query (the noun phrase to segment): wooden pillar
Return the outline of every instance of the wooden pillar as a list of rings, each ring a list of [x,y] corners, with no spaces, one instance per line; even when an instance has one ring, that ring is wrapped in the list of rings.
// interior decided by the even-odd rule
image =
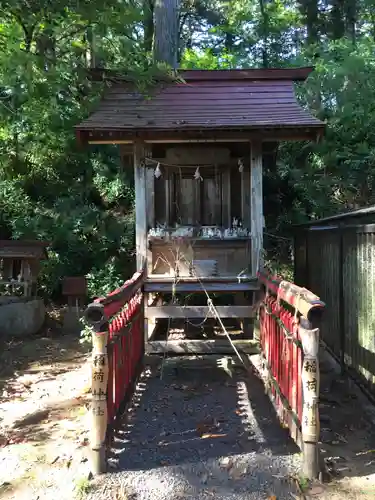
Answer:
[[[250,174],[250,170],[245,167],[241,173],[241,191],[240,195],[241,197],[241,215],[243,226],[249,230],[251,230],[251,191]]]
[[[136,240],[136,255],[137,271],[141,270],[145,264],[147,259],[147,216],[146,193],[146,171],[144,157],[145,159],[145,150],[143,142],[136,142],[134,146],[134,168],[135,190],[135,206]]]
[[[302,427],[302,435],[303,475],[309,479],[315,479],[319,476],[320,470],[319,449],[318,445],[320,430],[319,407],[318,408],[320,385],[320,374],[318,353],[319,351],[319,328],[312,329],[310,322],[302,317],[299,329],[299,334],[302,344],[304,359],[302,369],[303,407],[301,429]]]
[[[105,443],[108,419],[107,414],[107,396],[108,374],[108,356],[107,352],[108,332],[94,332],[92,336],[93,341],[92,362],[92,400],[91,411],[92,421],[90,442],[92,457],[92,469],[94,474],[99,474],[106,471],[106,448]]]
[[[250,212],[251,227],[252,245],[252,249],[251,253],[252,257],[251,268],[253,277],[257,275],[258,270],[262,269],[263,235],[263,179],[262,156],[262,143],[259,139],[251,142],[250,180],[250,193],[251,197],[250,204],[251,209]]]
[[[154,185],[155,179],[155,165],[151,165],[146,168],[146,205],[147,213],[146,211],[147,229],[155,227],[155,183]],[[148,147],[145,151],[145,157],[151,157],[151,151]]]
[[[243,334],[243,338],[247,340],[253,339],[253,319],[247,318],[240,318],[241,327]],[[253,303],[248,300],[247,294],[243,292],[239,292],[234,295],[234,302],[236,306],[247,306],[252,307]]]
[[[91,390],[92,394],[91,413],[90,442],[92,464],[91,465],[93,474],[100,474],[106,471],[106,437],[108,421],[107,406],[109,369],[108,360],[108,345],[109,329],[108,320],[105,314],[104,305],[93,303],[88,305],[84,313],[84,318],[86,325],[92,329],[92,342],[91,381]]]
[[[222,175],[222,209],[221,220],[222,218],[221,224],[226,228],[231,227],[232,220],[231,207],[231,173],[229,168],[223,170]]]
[[[146,203],[145,207],[146,213],[146,257],[147,261],[146,276],[152,274],[152,252],[148,244],[147,239],[148,229],[155,227],[156,222],[155,219],[155,165],[152,164],[146,168],[146,181],[145,195]],[[146,158],[152,158],[151,145],[144,146],[144,154]]]

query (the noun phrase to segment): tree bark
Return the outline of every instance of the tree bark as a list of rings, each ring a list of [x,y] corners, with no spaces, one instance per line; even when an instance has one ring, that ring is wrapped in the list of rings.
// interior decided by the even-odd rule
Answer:
[[[306,26],[307,32],[307,41],[306,39],[308,45],[316,44],[319,39],[319,13],[318,0],[299,0],[300,10],[304,18],[304,22]]]
[[[155,62],[165,62],[173,68],[177,68],[178,56],[178,33],[179,27],[178,23],[179,13],[179,0],[155,0],[154,9],[155,22],[154,41],[154,58]]]
[[[86,36],[88,44],[88,47],[86,55],[86,63],[88,68],[93,68],[97,67],[96,55],[95,44],[95,37],[94,33],[93,28],[92,26],[89,26],[86,31]]]
[[[344,8],[344,4],[343,0],[332,0],[331,19],[331,30],[333,40],[337,40],[345,36]]]
[[[346,0],[345,10],[346,24],[346,30],[354,45],[356,41],[356,26],[358,13],[358,9],[357,0]]]
[[[259,5],[262,19],[261,26],[261,32],[263,41],[262,54],[262,64],[263,68],[268,68],[269,66],[268,48],[269,40],[268,42],[269,36],[269,18],[267,10],[265,4],[264,0],[259,0]]]
[[[154,0],[144,0],[143,5],[143,17],[144,39],[144,48],[147,53],[151,53],[154,35]]]

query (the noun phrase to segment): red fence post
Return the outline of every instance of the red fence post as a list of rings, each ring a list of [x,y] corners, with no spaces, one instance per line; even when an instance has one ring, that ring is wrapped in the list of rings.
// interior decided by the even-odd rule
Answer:
[[[93,344],[92,353],[92,371],[91,375],[92,379],[91,383],[92,395],[91,413],[92,423],[90,431],[90,441],[92,468],[93,474],[99,474],[106,471],[106,448],[105,444],[108,418],[107,411],[107,400],[108,378],[108,354],[107,350],[108,336],[108,322],[102,304],[89,304],[85,312],[85,319],[86,323],[92,330],[92,340]]]

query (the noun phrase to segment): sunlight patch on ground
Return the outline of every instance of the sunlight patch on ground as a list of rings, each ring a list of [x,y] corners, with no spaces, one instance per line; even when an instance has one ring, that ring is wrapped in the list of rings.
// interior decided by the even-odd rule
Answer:
[[[250,399],[246,385],[244,381],[238,381],[237,384],[238,401],[238,405],[242,412],[241,418],[244,425],[245,429],[249,428],[251,422],[252,436],[256,439],[258,443],[265,443],[266,440],[260,427],[258,423],[251,404]]]
[[[375,496],[375,474],[369,474],[369,475],[358,477],[345,477],[334,483],[328,485],[325,493],[321,496],[321,500],[343,500],[345,497],[345,500],[374,500]]]
[[[87,458],[89,421],[90,414],[88,410],[90,398],[90,367],[87,355],[81,352],[77,337],[62,336],[58,341],[54,338],[39,338],[26,341],[29,346],[22,346],[23,355],[27,350],[31,358],[22,359],[22,365],[1,380],[0,402],[0,496],[2,500],[29,500],[35,498],[41,500],[55,498],[62,500],[75,498],[75,481],[77,477],[87,477],[89,473],[89,466]],[[14,351],[10,345],[7,356],[18,361],[18,343]],[[12,364],[8,363],[10,372]]]

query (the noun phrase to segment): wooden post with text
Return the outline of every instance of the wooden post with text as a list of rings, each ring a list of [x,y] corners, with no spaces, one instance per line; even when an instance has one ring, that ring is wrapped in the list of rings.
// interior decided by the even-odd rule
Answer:
[[[87,325],[91,327],[92,331],[92,342],[91,381],[92,396],[91,411],[91,424],[90,441],[92,469],[93,474],[100,474],[106,472],[106,438],[108,418],[107,411],[108,365],[108,354],[107,350],[108,338],[108,322],[105,316],[103,306],[99,304],[93,303],[88,306],[85,313],[85,320]]]
[[[302,473],[311,480],[317,478],[320,472],[319,459],[319,450],[318,445],[320,430],[319,405],[320,376],[319,363],[319,328],[312,329],[310,321],[302,317],[300,319],[299,334],[302,345],[304,356],[301,376],[303,392],[303,403],[302,420],[301,424],[303,447],[302,451],[303,457]]]
[[[267,371],[267,380],[271,380],[274,386],[271,400],[276,401],[277,410],[281,410],[282,416],[286,412],[288,416],[287,422],[291,435],[302,451],[302,474],[309,479],[319,478],[321,464],[319,448],[320,423],[319,412],[320,373],[319,362],[319,339],[320,333],[318,327],[325,305],[318,296],[306,289],[260,271],[257,276],[264,288],[265,296],[261,318],[260,342]],[[288,354],[287,359],[283,358],[284,349]],[[281,418],[283,424],[285,419]]]

